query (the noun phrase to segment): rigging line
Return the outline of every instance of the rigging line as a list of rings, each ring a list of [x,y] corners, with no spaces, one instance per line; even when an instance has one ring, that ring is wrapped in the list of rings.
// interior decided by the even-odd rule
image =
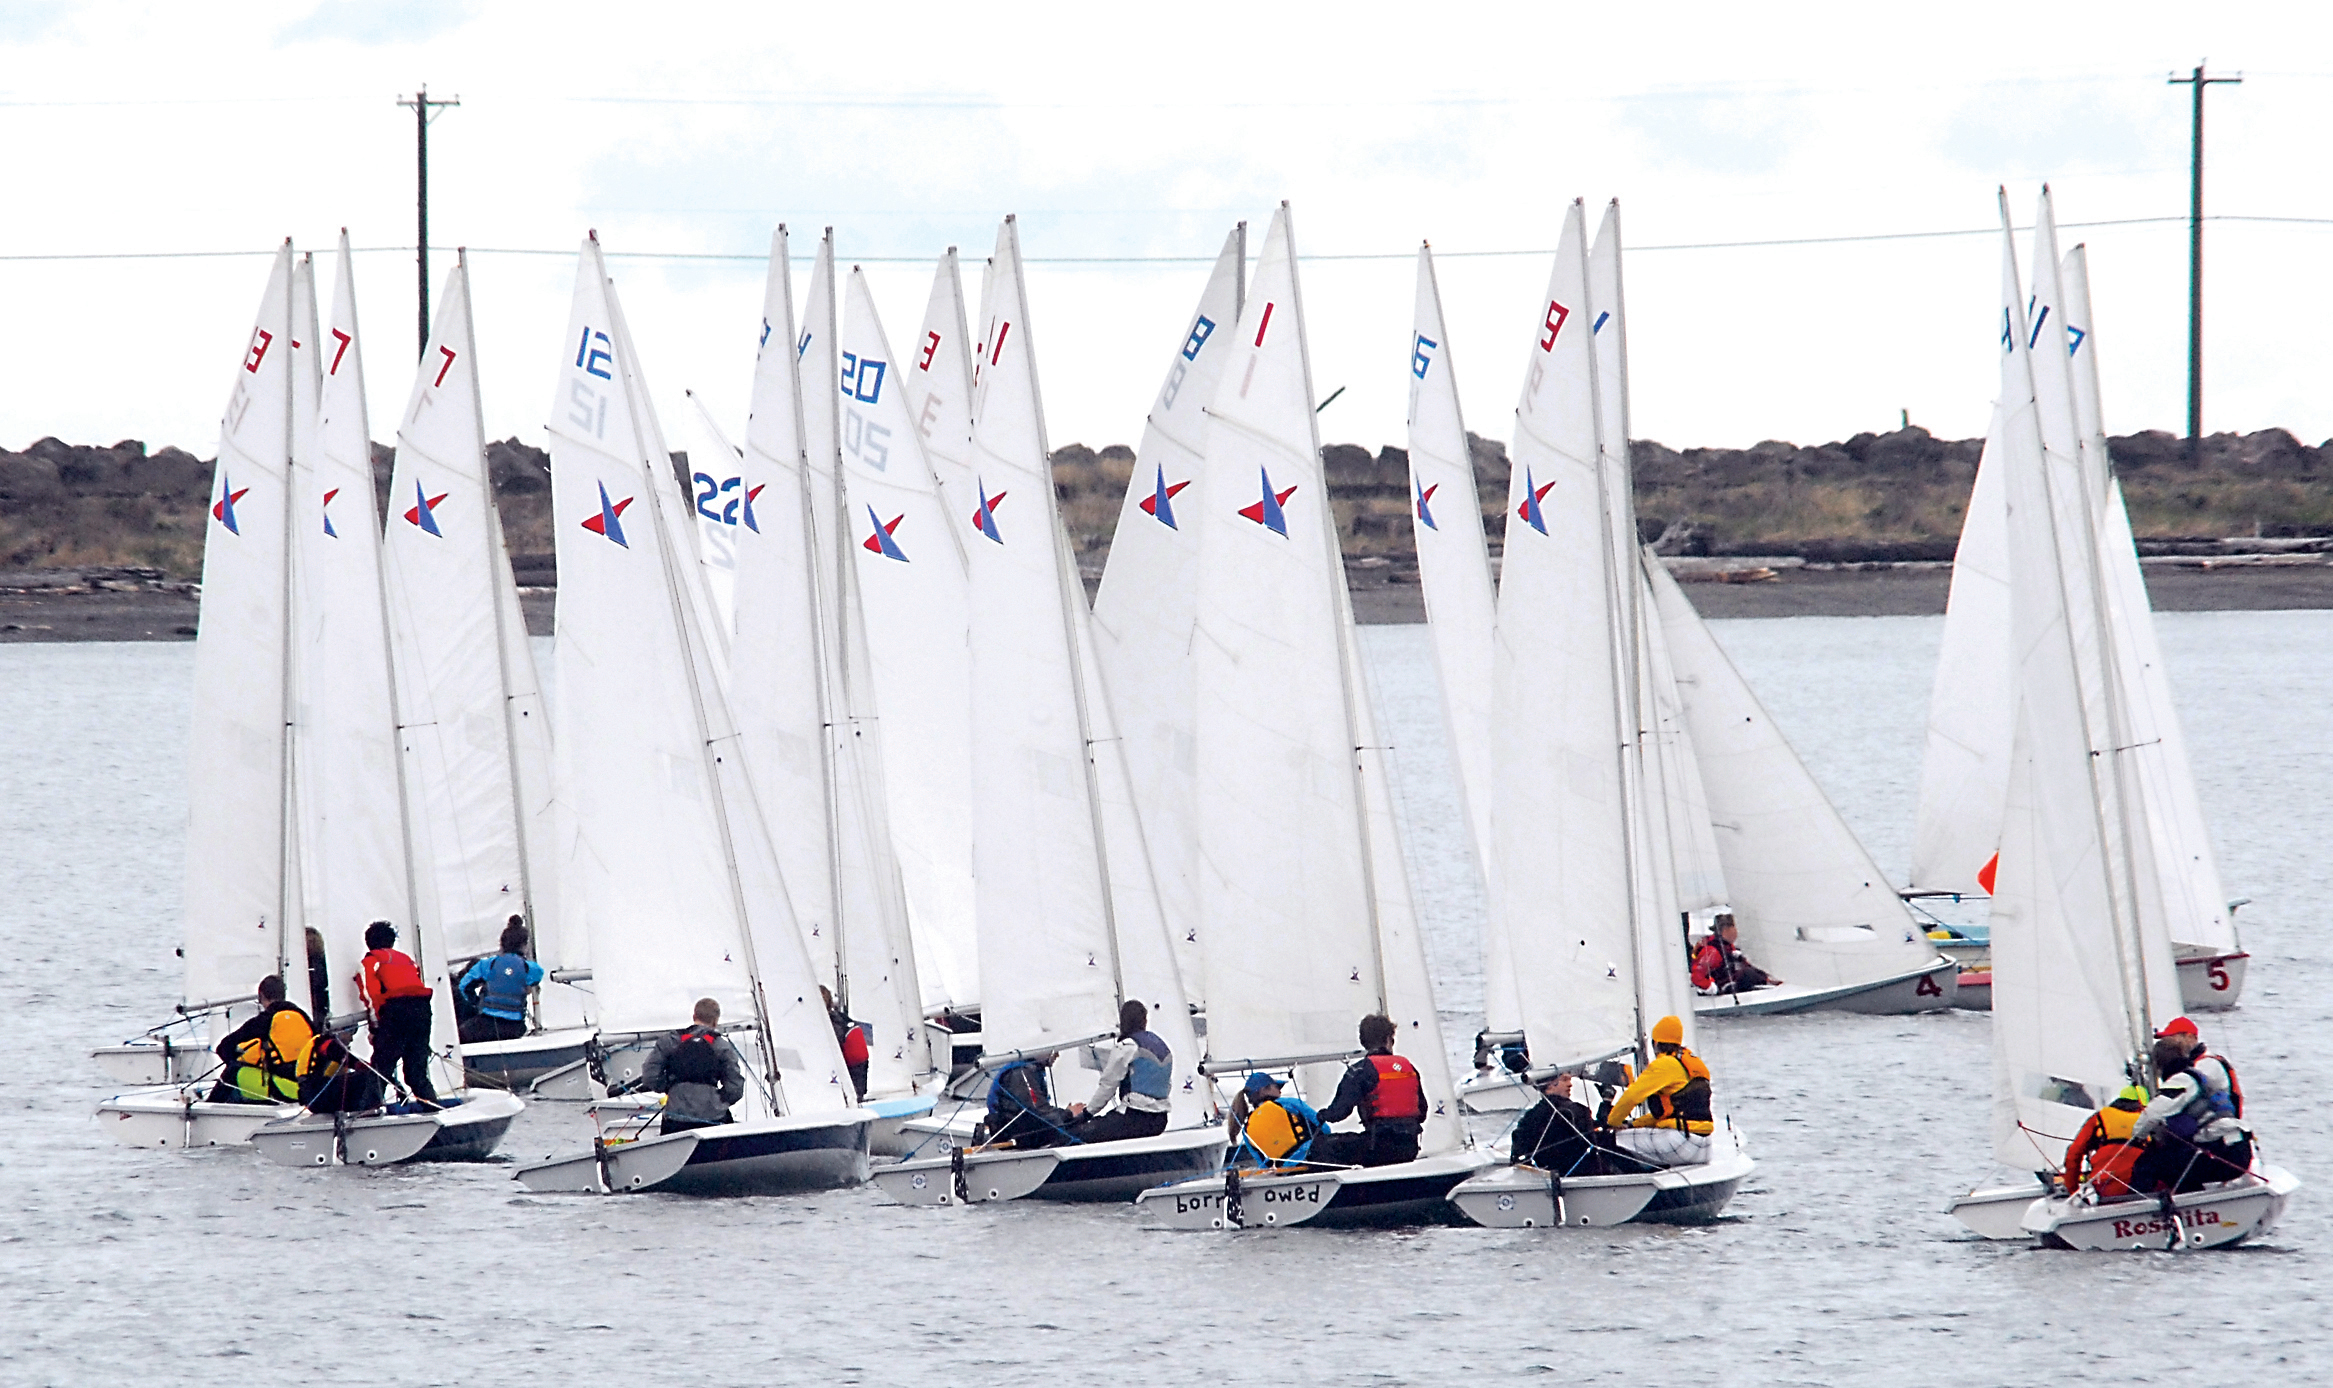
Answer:
[[[1996,227],[1702,242],[1640,244],[1629,248],[1636,253],[1746,249],[1944,239],[1998,234]],[[0,263],[151,260],[250,257],[275,254],[271,249],[0,254]],[[1107,255],[1103,256],[1029,256],[1022,263],[1032,265],[1148,265],[1213,264],[1213,255]],[[604,249],[606,259],[720,262],[767,264],[767,253],[631,251]],[[2207,215],[2205,221],[2304,226],[2333,226],[2333,218],[2222,213]],[[1299,262],[1415,261],[1414,249],[1395,252],[1310,253],[1298,256]],[[432,246],[433,251],[463,249],[473,255],[567,257],[576,254],[572,248]],[[2162,216],[2059,223],[2062,229],[2096,229],[2131,226],[2187,224],[2186,216]],[[1551,247],[1482,250],[1436,250],[1437,259],[1536,257],[1554,254]],[[854,263],[929,265],[933,257],[927,254],[854,256]],[[409,245],[352,247],[352,254],[411,254],[415,248]],[[813,256],[793,256],[794,262],[812,263]]]

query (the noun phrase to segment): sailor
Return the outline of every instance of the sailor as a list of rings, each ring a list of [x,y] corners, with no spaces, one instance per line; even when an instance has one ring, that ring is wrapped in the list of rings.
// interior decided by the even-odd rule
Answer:
[[[2177,1039],[2185,1049],[2193,1071],[2211,1096],[2215,1107],[2229,1116],[2242,1119],[2244,1105],[2241,1084],[2232,1066],[2225,1057],[2209,1052],[2199,1033],[2196,1023],[2184,1016],[2175,1018],[2155,1035],[2158,1040]]]
[[[361,961],[360,983],[371,1021],[373,1048],[369,1064],[384,1080],[392,1077],[402,1062],[405,1086],[414,1099],[435,1108],[437,1096],[429,1074],[432,989],[423,980],[414,959],[393,947],[398,935],[391,923],[380,919],[368,925],[365,936],[368,951]]]
[[[215,1051],[226,1068],[206,1100],[215,1103],[299,1102],[301,1078],[307,1071],[315,1030],[312,1020],[300,1007],[287,1001],[283,977],[272,974],[260,980],[255,994],[261,1011],[218,1043]]]
[[[524,955],[530,935],[521,916],[512,915],[501,933],[498,954],[474,961],[457,982],[457,990],[467,995],[475,990],[477,1013],[460,1024],[459,1039],[466,1044],[518,1039],[527,1034],[526,1009],[530,990],[539,985],[545,976],[542,966]]]
[[[997,1072],[988,1094],[986,1118],[975,1134],[976,1145],[996,1145],[1008,1142],[1019,1148],[1042,1148],[1072,1140],[1068,1133],[1069,1113],[1053,1105],[1047,1073],[1058,1053],[1049,1052],[1025,1056]]]
[[[1325,1129],[1321,1116],[1300,1098],[1283,1095],[1283,1083],[1276,1077],[1261,1071],[1251,1074],[1240,1092],[1246,1112],[1232,1159],[1241,1168],[1293,1167],[1305,1163]]]
[[[2185,1193],[2209,1184],[2236,1179],[2249,1170],[2252,1159],[2252,1136],[2241,1118],[2241,1096],[2231,1080],[2227,1090],[2215,1090],[2197,1068],[2192,1032],[2168,1035],[2156,1041],[2151,1054],[2159,1079],[2159,1091],[2133,1124],[2133,1137],[2152,1140],[2134,1165],[2129,1183],[2144,1193]]]
[[[1147,1006],[1137,999],[1122,1002],[1118,1039],[1108,1054],[1092,1098],[1087,1103],[1070,1105],[1070,1133],[1080,1141],[1090,1143],[1154,1136],[1166,1130],[1173,1086],[1173,1054],[1165,1041],[1147,1029]]]
[[[1611,1103],[1603,1120],[1615,1130],[1614,1141],[1621,1150],[1663,1166],[1685,1166],[1708,1161],[1713,1130],[1710,1073],[1705,1063],[1683,1045],[1683,1025],[1673,1014],[1657,1021],[1649,1033],[1656,1054],[1639,1075]]]
[[[659,1039],[642,1068],[641,1087],[666,1095],[660,1131],[671,1133],[735,1122],[730,1108],[745,1096],[743,1061],[732,1043],[719,1034],[720,1004],[712,998],[701,998],[693,1005],[693,1025]]]
[[[1596,1140],[1598,1126],[1593,1112],[1570,1097],[1575,1074],[1564,1071],[1541,1085],[1541,1098],[1517,1120],[1511,1136],[1510,1148],[1513,1161],[1567,1176],[1589,1176],[1634,1173],[1647,1169],[1649,1164]]]
[[[871,1053],[870,1045],[871,1027],[855,1020],[836,1002],[830,989],[821,984],[819,989],[857,1099],[864,1101]]]
[[[2143,1193],[2132,1185],[2132,1172],[2146,1145],[2134,1136],[2134,1127],[2149,1099],[2141,1086],[2126,1085],[2109,1105],[2086,1119],[2067,1148],[2060,1179],[2067,1194],[2072,1195],[2088,1183],[2100,1200],[2115,1200],[2133,1197]]]
[[[1771,976],[1753,964],[1738,950],[1738,927],[1732,913],[1722,913],[1714,918],[1711,933],[1702,942],[1692,961],[1692,981],[1697,989],[1716,994],[1732,994],[1780,984],[1784,981]]]
[[[1416,1160],[1421,1131],[1428,1112],[1420,1075],[1414,1063],[1392,1051],[1399,1030],[1390,1018],[1380,1014],[1363,1018],[1357,1034],[1366,1054],[1346,1069],[1330,1105],[1318,1114],[1324,1124],[1337,1122],[1358,1111],[1365,1123],[1362,1133],[1323,1133],[1313,1146],[1313,1161],[1348,1165],[1385,1166]]]

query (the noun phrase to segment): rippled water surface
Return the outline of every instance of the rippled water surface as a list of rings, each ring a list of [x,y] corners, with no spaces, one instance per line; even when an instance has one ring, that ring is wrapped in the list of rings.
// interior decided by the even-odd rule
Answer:
[[[902,1210],[867,1189],[805,1199],[529,1198],[502,1164],[317,1172],[277,1169],[247,1151],[163,1154],[115,1147],[89,1121],[106,1083],[85,1055],[162,1017],[179,995],[175,962],[190,645],[0,645],[0,1107],[13,1121],[0,1155],[0,1381],[11,1383],[1073,1383],[1888,1382],[2298,1382],[2327,1370],[2325,1287],[2333,1256],[2333,1176],[2320,1160],[2333,977],[2323,796],[2333,781],[2333,613],[2224,613],[2159,618],[2230,892],[2256,899],[2240,917],[2254,958],[2245,1007],[2206,1026],[2242,1066],[2265,1152],[2310,1182],[2272,1238],[2237,1252],[2100,1256],[1973,1241],[1939,1210],[1947,1196],[1987,1177],[1987,1019],[1974,1015],[1739,1020],[1705,1029],[1706,1053],[1761,1166],[1722,1226],[1688,1230],[1165,1233],[1142,1228],[1131,1209],[1019,1205],[971,1210]],[[1799,619],[1721,624],[1718,635],[1886,869],[1904,870],[1938,622],[1933,619]],[[1364,632],[1382,720],[1394,740],[1414,871],[1453,1047],[1479,1026],[1481,897],[1455,816],[1424,628]],[[540,1104],[522,1118],[505,1151],[529,1159],[578,1142],[589,1126],[574,1109]]]

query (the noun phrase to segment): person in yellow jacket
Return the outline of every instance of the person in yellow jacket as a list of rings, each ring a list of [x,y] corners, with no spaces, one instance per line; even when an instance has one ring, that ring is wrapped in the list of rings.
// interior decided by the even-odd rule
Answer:
[[[1705,1062],[1683,1045],[1683,1024],[1677,1016],[1664,1016],[1650,1030],[1655,1056],[1610,1105],[1603,1121],[1614,1130],[1615,1145],[1637,1157],[1665,1166],[1684,1166],[1708,1161],[1713,1127],[1710,1074]]]
[[[286,985],[278,974],[262,978],[256,991],[260,1012],[220,1042],[215,1050],[226,1068],[206,1101],[217,1103],[300,1102],[300,1078],[307,1073],[316,1028],[304,1010],[286,1000]]]

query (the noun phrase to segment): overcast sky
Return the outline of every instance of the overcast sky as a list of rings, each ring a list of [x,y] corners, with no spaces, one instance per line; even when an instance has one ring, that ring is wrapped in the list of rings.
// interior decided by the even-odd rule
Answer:
[[[1032,318],[1053,442],[1132,443],[1225,230],[1293,201],[1315,367],[1326,439],[1401,443],[1415,246],[1452,254],[1440,267],[1454,360],[1471,426],[1504,438],[1563,204],[1623,200],[1636,434],[1680,446],[1836,439],[1910,419],[1948,437],[1981,434],[1992,391],[1997,241],[1984,235],[1777,246],[1685,247],[1986,228],[2005,181],[2023,222],[2045,178],[2067,223],[2159,220],[2067,231],[2090,244],[2109,428],[2184,428],[2189,92],[2163,80],[2203,58],[2246,81],[2210,91],[2210,208],[2233,219],[2208,227],[2207,429],[2288,427],[2312,444],[2333,434],[2326,252],[2333,247],[2332,30],[2324,5],[1504,6],[423,4],[376,0],[234,6],[10,2],[1,7],[0,446],[134,437],[209,452],[273,243],[324,251],[344,224],[365,253],[357,266],[376,439],[392,436],[414,353],[413,122],[399,95],[461,97],[432,127],[432,242],[471,247],[489,430],[541,444],[579,236],[599,228],[671,440],[685,447],[684,386],[741,434],[769,228],[788,221],[804,254],[831,223],[845,262],[866,261],[894,343],[913,335],[938,252],[962,246],[972,299],[1001,214],[1020,213],[1024,244],[1033,265]],[[40,259],[191,251],[256,253],[201,259]]]

